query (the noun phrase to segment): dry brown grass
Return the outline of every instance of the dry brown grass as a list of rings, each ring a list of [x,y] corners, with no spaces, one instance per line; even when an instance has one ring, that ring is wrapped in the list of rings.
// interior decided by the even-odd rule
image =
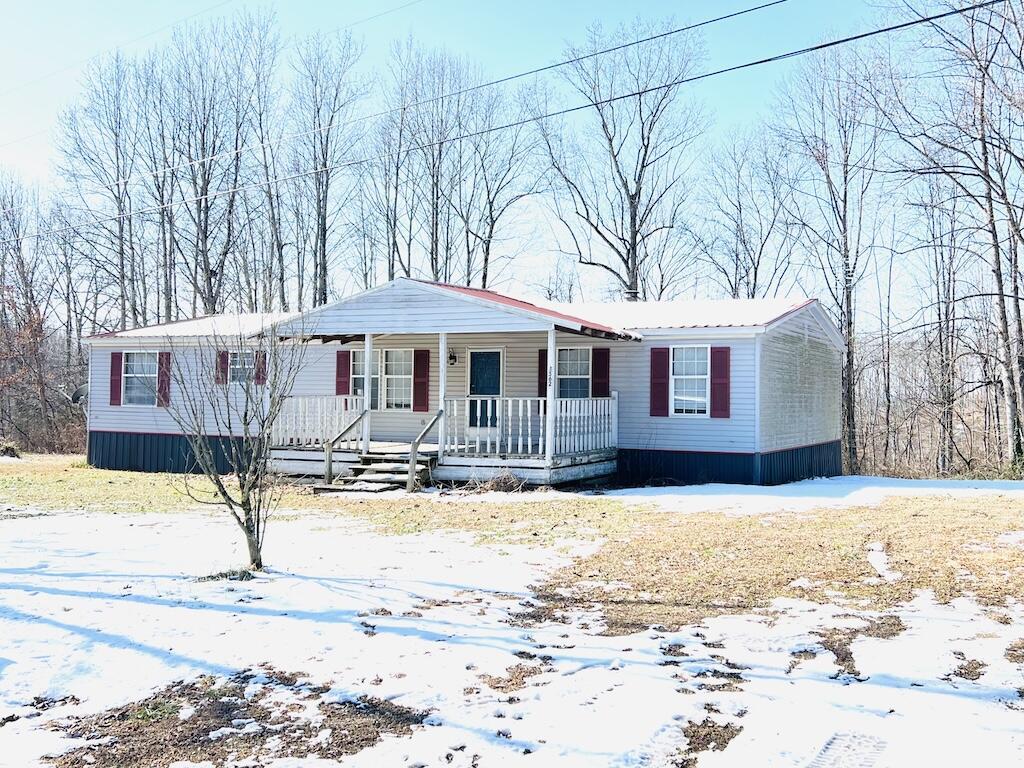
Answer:
[[[970,592],[986,605],[1002,605],[1007,597],[1024,594],[1024,558],[1019,547],[997,544],[999,534],[1024,528],[1024,503],[1009,498],[988,496],[965,500],[946,497],[894,498],[877,507],[859,507],[757,517],[736,517],[718,513],[691,514],[650,513],[640,516],[629,536],[608,541],[599,551],[554,574],[541,594],[553,609],[566,604],[601,603],[612,632],[629,632],[652,625],[682,626],[712,615],[766,607],[775,596],[802,597],[823,602],[842,597],[861,607],[884,610],[911,599],[917,589],[931,589],[942,602]],[[866,557],[870,542],[883,542],[890,557],[890,567],[904,576],[895,582],[880,581]],[[626,581],[630,587],[609,592],[599,587],[579,588],[579,582],[610,582]],[[555,588],[571,589],[574,599],[565,602]],[[810,581],[809,588],[792,584],[799,579]]]
[[[681,626],[712,615],[766,607],[775,596],[801,597],[818,601],[851,600],[854,606],[884,610],[911,599],[917,589],[932,589],[941,602],[972,592],[985,605],[1002,606],[1007,596],[1024,594],[1024,558],[1019,547],[997,543],[999,534],[1024,529],[1024,503],[1005,496],[893,498],[878,506],[740,517],[717,513],[670,513],[632,508],[607,497],[571,497],[541,501],[499,503],[467,497],[442,503],[428,496],[394,499],[315,496],[302,488],[288,488],[281,501],[282,515],[340,516],[369,522],[390,533],[407,534],[445,529],[473,533],[481,542],[549,545],[564,540],[603,540],[601,549],[554,574],[538,591],[545,604],[523,616],[527,621],[554,615],[560,608],[600,603],[612,632],[623,632],[654,625]],[[181,476],[97,470],[87,467],[79,457],[32,457],[0,464],[0,500],[17,507],[154,512],[196,508],[196,503],[184,494]],[[889,556],[890,568],[903,574],[899,581],[881,581],[867,560],[867,545],[881,541]],[[626,582],[629,586],[609,591],[598,586],[607,582]],[[568,598],[555,591],[557,587],[571,591]]]

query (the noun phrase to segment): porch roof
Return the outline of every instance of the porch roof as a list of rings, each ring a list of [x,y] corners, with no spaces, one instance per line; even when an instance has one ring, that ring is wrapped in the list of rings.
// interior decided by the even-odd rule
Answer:
[[[409,278],[399,278],[386,284],[311,311],[276,325],[275,331],[279,337],[311,340],[340,341],[358,338],[366,334],[407,334],[529,332],[558,330],[610,339],[640,340],[640,334],[615,328],[605,323],[581,317],[571,312],[544,306],[483,289],[422,281]]]

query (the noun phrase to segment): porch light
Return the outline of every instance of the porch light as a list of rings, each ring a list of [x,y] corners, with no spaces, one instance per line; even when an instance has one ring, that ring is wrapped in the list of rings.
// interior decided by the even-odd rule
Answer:
[[[449,366],[454,366],[457,362],[457,358],[456,354],[452,349],[448,353],[447,361]]]

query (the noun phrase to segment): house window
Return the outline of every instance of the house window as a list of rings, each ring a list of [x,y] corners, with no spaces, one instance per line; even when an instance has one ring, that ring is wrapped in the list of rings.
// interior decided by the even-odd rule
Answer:
[[[150,406],[155,406],[157,401],[158,352],[124,352],[123,357],[123,391],[122,402],[127,405]]]
[[[384,409],[391,410],[411,410],[412,406],[413,376],[413,350],[384,350],[383,354],[384,370],[383,375],[384,389]]]
[[[557,350],[557,394],[559,398],[586,398],[590,396],[591,386],[591,356],[589,348],[565,348]]]
[[[255,351],[229,351],[228,382],[248,383],[253,380],[255,373],[256,355]]]
[[[673,347],[671,365],[673,415],[707,416],[709,411],[710,389],[710,346],[695,346]]]
[[[353,350],[352,354],[351,387],[352,395],[365,397],[366,392],[365,379],[365,350]],[[371,380],[370,397],[366,404],[367,409],[375,410],[378,408],[379,400],[380,368],[380,350],[374,350],[373,357],[373,365],[371,373]]]

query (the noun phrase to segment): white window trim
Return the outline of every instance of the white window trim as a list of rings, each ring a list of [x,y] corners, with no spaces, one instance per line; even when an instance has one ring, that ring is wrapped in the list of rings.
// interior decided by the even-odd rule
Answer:
[[[157,408],[159,399],[159,350],[145,349],[133,349],[131,350],[122,350],[121,383],[121,407],[136,408]],[[154,384],[153,391],[153,404],[126,403],[126,382],[128,377],[126,372],[127,358],[128,354],[152,354],[157,356],[157,368],[156,373],[152,376]]]
[[[228,350],[227,382],[238,384],[255,383],[256,367],[256,350]],[[249,379],[239,379],[233,376],[232,372],[234,368],[231,361],[233,355],[244,355],[247,354],[252,354],[252,365]]]
[[[559,383],[562,378],[571,379],[587,378],[587,399],[592,398],[593,382],[593,365],[592,354],[593,348],[589,346],[571,346],[569,347],[558,347],[556,350],[556,359],[554,365],[556,378],[555,385],[555,393],[556,399],[585,399],[583,398],[562,398],[560,395],[560,388]],[[588,368],[588,373],[585,377],[578,375],[567,375],[563,376],[558,373],[558,353],[567,350],[584,350],[587,352]]]
[[[380,410],[379,408],[381,391],[380,384],[380,373],[381,348],[373,348],[373,354],[374,360],[377,361],[376,369],[379,373],[370,373],[370,386],[366,386],[365,381],[363,389],[364,407],[372,411]],[[352,372],[350,375],[350,394],[355,397],[355,379],[365,379],[366,367],[364,364],[364,375],[358,375]],[[372,379],[378,378],[378,395],[377,402],[371,403],[368,402],[372,396]],[[351,349],[353,369],[356,354],[363,355],[365,351],[363,348]]]
[[[698,419],[709,419],[711,410],[711,344],[682,344],[671,346],[669,350],[669,416],[675,418]],[[705,414],[675,413],[675,379],[696,379],[701,377],[693,375],[687,376],[681,375],[677,376],[673,372],[674,349],[701,348],[706,350],[707,367],[705,392],[706,404]]]
[[[466,373],[465,390],[467,398],[487,399],[490,398],[503,398],[505,394],[506,352],[504,347],[495,347],[485,348],[467,347],[466,352]],[[484,395],[474,395],[470,394],[470,390],[472,359],[472,353],[479,352],[495,352],[499,354],[499,394],[490,396]]]
[[[380,381],[378,393],[378,410],[382,411],[405,412],[412,412],[415,393],[415,351],[410,348],[389,348],[380,350]],[[389,379],[408,379],[410,383],[409,407],[389,407],[387,403],[387,383]],[[386,374],[386,353],[398,353],[400,352],[409,352],[411,370],[410,374]]]

